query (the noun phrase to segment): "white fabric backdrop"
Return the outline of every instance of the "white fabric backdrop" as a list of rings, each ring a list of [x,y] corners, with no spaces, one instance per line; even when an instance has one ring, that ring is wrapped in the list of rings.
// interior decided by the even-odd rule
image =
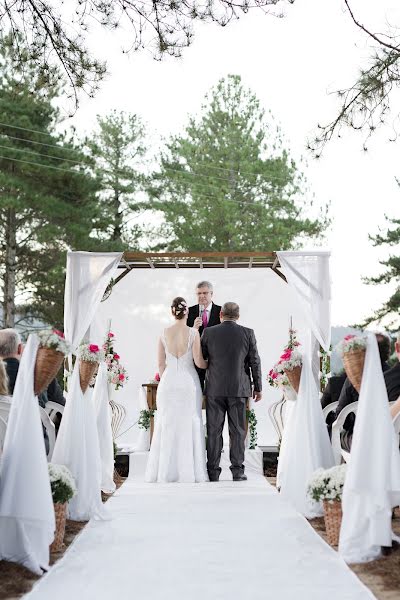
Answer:
[[[381,554],[381,546],[392,546],[392,507],[400,505],[400,469],[399,440],[395,433],[390,414],[388,398],[380,361],[377,340],[371,332],[368,336],[368,343],[358,405],[357,416],[353,436],[350,461],[348,465],[342,499],[343,516],[339,544],[339,552],[347,562],[361,562],[375,559]]]
[[[102,321],[104,330],[108,318],[112,319],[111,329],[116,336],[115,349],[121,357],[121,361],[128,369],[130,378],[126,386],[115,394],[115,399],[127,408],[127,418],[120,431],[126,430],[139,416],[138,387],[153,378],[157,368],[157,342],[162,329],[172,324],[170,308],[171,299],[180,294],[191,304],[196,304],[195,287],[200,280],[210,280],[214,286],[214,301],[220,305],[227,301],[237,301],[241,308],[240,324],[254,328],[262,363],[264,398],[255,408],[258,421],[258,444],[266,446],[276,444],[276,435],[266,410],[270,404],[280,399],[281,394],[267,385],[266,376],[273,363],[278,359],[284,346],[288,340],[288,330],[292,314],[294,327],[298,329],[300,338],[304,330],[305,320],[292,291],[287,284],[269,269],[260,268],[246,269],[138,269],[129,274],[115,286],[109,299],[101,303],[96,317]],[[118,438],[118,442],[136,443],[139,435],[139,429],[135,426],[124,435]]]
[[[49,557],[49,546],[54,538],[55,523],[54,512],[43,433],[38,402],[33,390],[34,368],[39,342],[37,335],[30,335],[21,359],[9,416],[0,471],[0,559],[20,563],[40,576],[43,569],[48,569]]]

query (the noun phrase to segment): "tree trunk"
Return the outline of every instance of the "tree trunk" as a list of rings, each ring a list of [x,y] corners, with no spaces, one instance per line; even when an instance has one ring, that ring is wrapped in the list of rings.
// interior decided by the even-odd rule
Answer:
[[[15,323],[15,291],[16,269],[16,214],[15,209],[11,207],[7,209],[5,235],[5,261],[4,294],[3,307],[4,311],[3,326],[5,328],[13,328]]]

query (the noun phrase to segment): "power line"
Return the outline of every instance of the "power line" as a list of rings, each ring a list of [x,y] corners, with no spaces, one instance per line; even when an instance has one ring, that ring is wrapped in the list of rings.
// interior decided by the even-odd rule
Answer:
[[[20,138],[4,133],[8,137],[26,143],[31,143],[44,146],[57,148],[59,150],[61,149],[65,151],[74,152],[72,148],[61,147],[55,144],[49,144],[24,138]],[[18,126],[0,122],[0,126],[7,127],[38,134],[52,137],[51,134]],[[202,163],[209,168],[225,172],[231,174],[231,169],[211,164],[212,163]],[[253,176],[264,176],[266,175],[258,171],[251,173],[247,171],[241,171],[241,175]],[[272,174],[268,176],[268,180],[286,181],[285,177],[273,175]],[[209,178],[212,176],[203,174],[189,173],[203,177]],[[211,177],[226,180],[226,178],[220,178],[216,175]],[[169,168],[169,170],[180,172],[180,170],[176,170]]]

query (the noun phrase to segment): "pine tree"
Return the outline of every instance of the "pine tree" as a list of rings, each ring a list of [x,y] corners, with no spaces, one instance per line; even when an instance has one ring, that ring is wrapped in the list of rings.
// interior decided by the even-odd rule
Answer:
[[[325,215],[313,220],[304,215],[309,205],[302,194],[303,175],[282,145],[280,132],[266,116],[254,94],[243,87],[239,76],[231,75],[220,81],[210,94],[199,119],[192,117],[183,135],[173,136],[161,158],[160,170],[154,174],[152,193],[154,200],[153,207],[163,214],[165,222],[156,233],[159,248],[198,251],[250,251],[294,248],[302,238],[319,237],[328,223]]]

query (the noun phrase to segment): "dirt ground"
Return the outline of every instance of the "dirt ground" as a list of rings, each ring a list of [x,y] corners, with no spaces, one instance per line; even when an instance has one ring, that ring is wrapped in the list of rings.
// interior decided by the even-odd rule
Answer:
[[[350,565],[353,571],[372,592],[378,600],[400,600],[400,547],[388,555],[376,561],[364,564]],[[30,590],[39,577],[33,574],[22,566],[4,561],[0,561],[0,600],[16,600],[20,598]],[[51,554],[50,564],[54,564],[62,556],[74,539],[85,526],[86,522],[67,521],[65,539],[64,538],[65,547],[59,552]],[[317,518],[309,521],[317,533],[326,541],[324,518]],[[393,529],[400,537],[400,510],[396,509],[393,521]],[[271,484],[275,486],[276,469],[270,467],[265,475]],[[118,487],[123,484],[124,479],[120,478],[116,482]],[[103,497],[104,502],[109,498]]]

